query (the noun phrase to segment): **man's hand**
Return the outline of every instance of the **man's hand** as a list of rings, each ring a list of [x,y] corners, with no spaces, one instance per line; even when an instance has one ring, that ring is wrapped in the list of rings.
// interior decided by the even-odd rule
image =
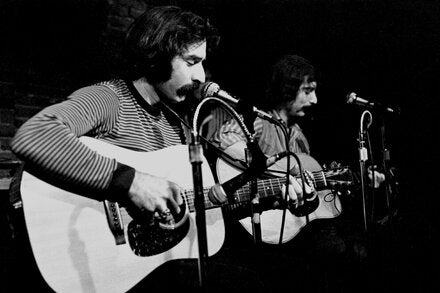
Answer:
[[[385,175],[382,173],[375,170],[376,168],[376,166],[375,165],[372,169],[371,165],[369,168],[368,166],[368,177],[370,181],[370,183],[373,179],[373,173],[374,175],[374,188],[379,188],[381,184],[385,181]]]
[[[288,200],[291,201],[296,205],[298,205],[298,197],[304,197],[303,193],[302,182],[301,180],[289,175],[289,179],[288,194],[289,196]],[[305,185],[305,189],[306,195],[313,193],[314,191],[313,187],[311,187],[306,181]],[[286,193],[286,188],[285,183],[281,188],[283,199]]]
[[[170,215],[170,213],[176,215],[180,213],[180,206],[183,202],[183,199],[181,195],[181,188],[176,184],[165,179],[140,172],[136,170],[135,176],[128,193],[130,201],[142,212],[146,212],[153,216],[156,212],[160,216]]]

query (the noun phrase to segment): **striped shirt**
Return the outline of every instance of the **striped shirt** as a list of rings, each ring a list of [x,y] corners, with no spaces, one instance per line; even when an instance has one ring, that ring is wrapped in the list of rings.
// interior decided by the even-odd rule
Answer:
[[[257,117],[253,125],[255,133],[253,137],[257,140],[261,150],[267,156],[272,156],[277,154],[286,150],[285,136],[280,127],[260,118]],[[235,119],[231,119],[222,125],[216,133],[212,136],[211,140],[215,145],[224,150],[236,143],[240,141],[246,142],[246,137],[237,121]],[[295,124],[289,128],[290,133],[289,138],[289,146],[291,152],[298,153],[303,153],[310,154],[310,149],[309,144],[300,127],[296,124]],[[273,111],[271,114],[275,117],[278,117],[277,113]]]
[[[171,116],[159,102],[157,107],[149,105],[137,91],[132,83],[121,80],[110,80],[80,89],[74,92],[63,102],[47,107],[24,123],[18,130],[11,143],[11,147],[14,153],[32,169],[55,181],[60,185],[66,186],[74,191],[81,190],[84,195],[100,200],[105,199],[103,194],[111,191],[115,172],[122,170],[130,170],[134,174],[130,167],[120,164],[115,160],[100,155],[90,149],[78,140],[79,136],[90,136],[118,146],[137,151],[152,151],[178,144],[183,144],[185,140],[180,121]]]

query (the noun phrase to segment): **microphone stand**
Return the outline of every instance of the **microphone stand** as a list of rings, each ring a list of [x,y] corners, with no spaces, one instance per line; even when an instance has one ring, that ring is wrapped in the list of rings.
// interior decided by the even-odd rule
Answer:
[[[202,147],[200,143],[200,138],[197,131],[198,131],[197,122],[202,106],[212,100],[220,102],[240,123],[238,114],[228,105],[220,99],[213,97],[208,97],[201,101],[196,108],[193,119],[193,124],[192,141],[189,145],[189,158],[193,168],[194,201],[199,251],[198,265],[199,271],[199,286],[202,292],[206,292],[207,268],[208,255],[206,225],[205,208],[205,197],[203,192],[202,171],[201,165],[202,163]],[[243,130],[248,138],[251,136],[250,134],[244,125],[240,124],[243,128]]]
[[[367,204],[366,194],[365,173],[365,163],[368,158],[367,150],[364,146],[365,140],[364,142],[364,137],[362,131],[360,131],[359,134],[359,149],[358,147],[359,153],[360,174],[361,184],[362,199],[363,205],[364,225],[364,229],[366,233],[368,229],[368,220],[366,204]]]
[[[296,155],[290,151],[290,135],[291,129],[289,129],[285,122],[281,118],[274,123],[281,129],[284,135],[287,156],[286,167],[286,176],[285,181],[286,179],[285,187],[286,185],[286,191],[284,197],[284,203],[285,205],[283,209],[281,225],[280,230],[279,241],[279,245],[283,245],[283,238],[287,208],[287,206],[289,195],[289,189],[288,187],[290,182],[289,178],[290,174],[290,165],[291,163],[290,156],[293,155],[297,161],[300,171],[302,177],[302,167],[300,161]],[[298,204],[302,204],[302,198],[301,195],[298,199]],[[305,193],[305,187],[303,179],[302,184],[304,195]],[[308,217],[306,217],[306,222],[308,222]],[[303,177],[300,178],[304,179]]]
[[[195,111],[193,119],[193,127],[191,128],[184,119],[183,119],[171,108],[165,103],[161,104],[166,108],[184,125],[190,130],[192,129],[191,136],[191,141],[189,145],[189,159],[192,165],[194,193],[194,202],[196,222],[199,254],[198,263],[198,272],[200,292],[206,292],[206,286],[207,274],[206,267],[208,256],[205,210],[205,197],[203,191],[202,169],[201,167],[203,160],[202,147],[200,143],[200,138],[197,132],[197,120],[201,107],[203,103],[199,103]]]
[[[256,177],[253,177],[249,183],[250,191],[250,195],[251,201],[250,199],[251,211],[251,218],[253,237],[254,243],[259,246],[262,242],[261,224],[260,220],[261,212],[258,190],[258,185]],[[249,167],[252,163],[252,154],[248,147],[245,150],[246,161]]]
[[[382,167],[384,171],[385,177],[385,192],[388,215],[389,216],[384,218],[391,221],[395,214],[396,210],[396,196],[398,196],[398,191],[395,187],[390,185],[395,184],[394,175],[391,171],[390,165],[389,164],[391,159],[390,156],[390,151],[386,144],[385,127],[385,118],[382,114],[381,119],[380,133],[382,152]]]
[[[194,192],[194,202],[197,231],[199,254],[198,272],[199,280],[199,285],[203,293],[206,286],[207,273],[206,268],[208,256],[205,210],[205,199],[203,191],[202,170],[201,166],[202,162],[202,148],[197,133],[192,135],[192,141],[189,145],[189,157],[192,165]]]
[[[358,138],[359,144],[359,157],[360,173],[361,183],[362,199],[363,205],[364,225],[364,229],[367,234],[368,230],[368,226],[367,205],[367,196],[365,179],[366,177],[366,172],[365,163],[368,159],[368,154],[367,150],[364,145],[365,145],[363,123],[364,125],[364,115],[369,114],[371,119],[371,113],[367,110],[362,113],[359,134],[359,140]]]
[[[391,174],[389,165],[390,159],[390,152],[388,148],[386,147],[385,138],[385,123],[383,115],[381,118],[381,125],[380,130],[381,136],[382,158],[382,164],[385,175],[385,190],[386,200],[388,212],[388,220],[392,220],[393,214],[393,209],[391,201],[391,196],[392,198],[392,195],[394,200],[394,196],[392,193],[391,182],[392,174]]]
[[[254,243],[258,246],[262,244],[261,220],[261,208],[259,199],[257,175],[262,174],[266,167],[266,157],[262,152],[257,143],[253,137],[255,131],[253,125],[257,115],[252,109],[252,106],[249,105],[242,100],[240,100],[237,105],[237,109],[243,113],[243,121],[252,135],[248,138],[247,147],[245,150],[246,161],[250,169],[254,171],[254,175],[249,184],[250,190],[251,219]]]

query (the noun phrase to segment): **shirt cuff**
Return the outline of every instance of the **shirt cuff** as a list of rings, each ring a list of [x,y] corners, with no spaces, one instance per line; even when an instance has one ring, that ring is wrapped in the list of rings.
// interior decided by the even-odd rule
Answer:
[[[113,172],[113,176],[111,181],[109,187],[110,194],[109,195],[108,200],[112,201],[125,202],[127,199],[128,192],[131,185],[133,181],[135,174],[135,169],[129,166],[124,164],[118,163],[116,170]]]

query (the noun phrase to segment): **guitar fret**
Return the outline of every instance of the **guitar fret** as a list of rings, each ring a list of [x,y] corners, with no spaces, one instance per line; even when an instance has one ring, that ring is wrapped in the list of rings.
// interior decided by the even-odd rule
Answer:
[[[327,186],[327,184],[324,172],[321,171],[320,174],[323,182],[323,186]]]
[[[269,195],[274,195],[274,190],[275,190],[273,182],[276,180],[271,180],[269,181],[270,187],[271,188],[267,190],[273,192]]]
[[[324,183],[322,176],[323,175],[319,172],[317,172],[315,176],[315,173],[314,176],[315,188],[318,189],[322,187],[323,185],[323,181]]]
[[[234,192],[235,197],[235,201],[241,202],[243,199],[243,197],[244,193],[239,190],[235,193]]]
[[[264,180],[265,183],[263,187],[264,196],[266,197],[270,197],[272,195],[271,191],[273,191],[272,185],[272,181],[270,180]],[[266,183],[267,181],[267,185]]]
[[[263,197],[267,196],[266,193],[265,187],[264,180],[259,181],[261,182],[257,182],[258,193],[259,197]],[[264,194],[261,194],[262,193]]]

